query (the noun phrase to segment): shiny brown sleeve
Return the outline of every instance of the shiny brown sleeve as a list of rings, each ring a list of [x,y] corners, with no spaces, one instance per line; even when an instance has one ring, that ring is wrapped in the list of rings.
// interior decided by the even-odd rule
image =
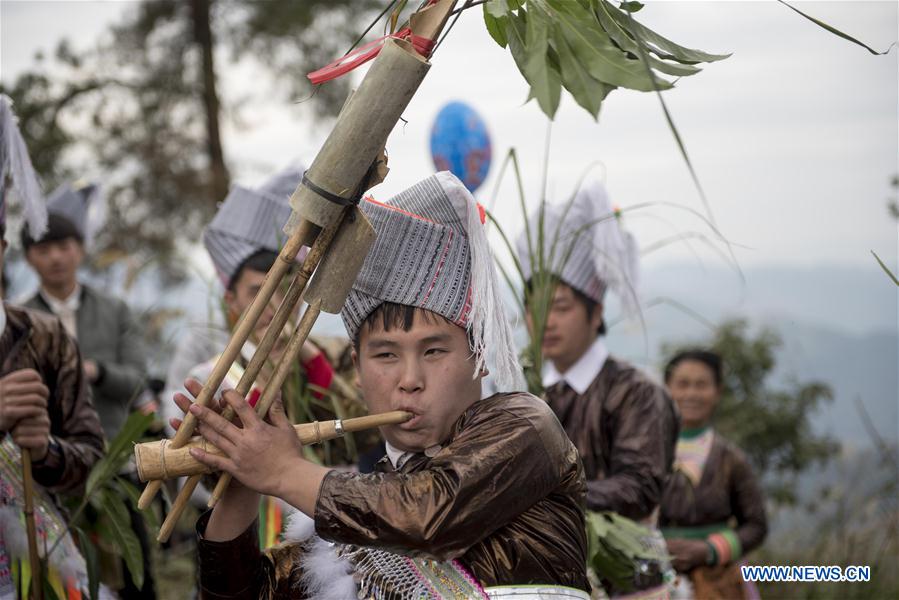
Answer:
[[[446,560],[460,556],[470,547],[506,524],[546,495],[559,484],[567,441],[553,415],[543,403],[535,401],[534,414],[521,415],[502,410],[477,415],[429,463],[426,469],[409,474],[383,473],[364,475],[332,471],[323,482],[315,513],[316,532],[323,538],[344,543],[379,547],[409,555]]]
[[[732,473],[732,499],[731,503],[734,508],[734,515],[737,521],[736,533],[740,541],[743,554],[747,553],[761,545],[767,534],[767,521],[764,495],[754,471],[743,454],[736,450],[730,457],[734,462]]]
[[[81,356],[76,343],[66,334],[60,321],[56,320],[46,358],[48,363],[44,375],[55,374],[55,380],[46,382],[53,396],[48,404],[51,421],[51,433],[59,444],[59,451],[52,450],[43,461],[34,465],[34,479],[53,493],[72,492],[85,483],[90,470],[101,457],[104,446],[104,436],[84,373]]]
[[[612,410],[607,413],[609,420],[602,430],[609,438],[611,449],[606,472],[603,478],[587,481],[587,509],[598,511],[613,511],[632,519],[646,518],[660,502],[662,488],[669,472],[672,453],[669,448],[671,437],[671,415],[668,405],[670,401],[662,388],[649,382],[637,382],[627,388]]]

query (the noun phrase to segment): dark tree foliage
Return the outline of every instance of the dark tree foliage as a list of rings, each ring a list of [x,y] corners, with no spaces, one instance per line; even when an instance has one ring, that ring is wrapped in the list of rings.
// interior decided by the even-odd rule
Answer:
[[[285,103],[305,100],[319,118],[336,115],[349,88],[346,78],[323,85],[314,93],[304,74],[343,54],[375,14],[375,0],[282,0],[262,2],[248,0],[146,0],[138,3],[91,48],[78,54],[63,39],[52,60],[37,59],[33,70],[20,76],[2,91],[12,97],[35,164],[48,191],[65,180],[89,174],[100,174],[108,202],[108,220],[98,240],[96,261],[103,264],[128,255],[141,265],[154,260],[170,273],[178,270],[172,259],[179,242],[197,239],[230,185],[228,151],[220,134],[225,122],[240,122],[241,107],[252,106],[253,99],[277,94]],[[220,82],[223,74],[240,61],[250,61],[260,78],[225,97]]]

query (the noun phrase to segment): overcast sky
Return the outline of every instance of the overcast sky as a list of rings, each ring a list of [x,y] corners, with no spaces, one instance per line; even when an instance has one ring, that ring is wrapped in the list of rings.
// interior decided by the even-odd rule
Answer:
[[[652,2],[638,14],[642,22],[685,46],[734,55],[679,83],[676,89],[664,94],[703,184],[722,232],[731,240],[748,248],[734,248],[740,264],[814,265],[828,263],[871,266],[870,248],[896,266],[897,226],[886,213],[890,177],[898,171],[897,50],[881,58],[829,34],[776,2]],[[434,66],[405,114],[408,124],[395,130],[388,144],[392,173],[373,193],[385,198],[433,171],[427,140],[434,116],[444,103],[460,98],[474,106],[487,122],[494,148],[494,167],[477,197],[490,204],[500,160],[510,147],[516,148],[522,160],[529,204],[538,202],[547,122],[534,103],[522,104],[528,91],[507,50],[500,49],[486,33],[479,9],[466,12],[433,60]],[[601,160],[613,203],[623,206],[659,199],[702,210],[701,202],[653,95],[616,89],[604,103],[598,124],[566,96],[553,126],[548,185],[551,198],[562,198],[589,164]],[[1,1],[2,49],[0,76],[6,84],[30,64],[36,51],[51,51],[59,39],[67,35],[77,47],[90,47],[109,24],[135,5],[131,2]],[[253,184],[275,169],[299,159],[309,164],[329,128],[311,123],[307,108],[261,93],[243,112],[251,127],[239,131],[229,124],[224,133],[228,161],[237,180]],[[882,50],[897,39],[897,2],[879,2],[802,2],[800,8]],[[625,220],[644,247],[679,230],[702,230],[701,222],[673,209],[655,208]],[[227,95],[252,93],[255,81],[252,64],[232,65],[224,54],[217,65]],[[522,227],[512,177],[505,177],[495,208],[513,234]],[[689,248],[674,246],[646,257],[646,265],[689,257]],[[716,254],[698,245],[695,249],[714,263]]]

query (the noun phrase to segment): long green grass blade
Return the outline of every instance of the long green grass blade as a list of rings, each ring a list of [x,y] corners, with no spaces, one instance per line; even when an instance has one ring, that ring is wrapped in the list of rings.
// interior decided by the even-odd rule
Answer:
[[[839,37],[851,42],[864,48],[874,55],[880,56],[889,53],[892,48],[897,45],[894,41],[884,52],[879,52],[857,39],[843,32],[820,20],[805,13],[783,0],[777,0],[782,4],[786,6],[803,17],[829,32]]]
[[[899,286],[899,280],[897,277],[887,266],[873,250],[871,250],[872,255],[873,255],[883,270],[890,278],[896,286]]]

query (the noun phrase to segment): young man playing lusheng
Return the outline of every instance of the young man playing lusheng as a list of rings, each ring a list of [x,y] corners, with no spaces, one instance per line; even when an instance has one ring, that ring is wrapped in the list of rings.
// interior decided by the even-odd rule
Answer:
[[[520,371],[515,359],[478,207],[462,184],[449,173],[438,173],[383,204],[366,199],[361,207],[379,234],[341,314],[355,348],[360,383],[370,411],[405,410],[414,415],[407,423],[381,428],[389,451],[374,475],[329,470],[304,460],[299,443],[279,407],[272,409],[270,425],[260,420],[241,398],[227,392],[224,399],[236,409],[244,428],[227,423],[207,407],[189,406],[200,421],[200,433],[225,451],[227,458],[196,452],[197,459],[235,475],[235,483],[214,510],[198,521],[201,586],[206,597],[302,597],[355,598],[357,592],[374,597],[504,597],[587,598],[583,474],[577,454],[555,417],[542,401],[525,393],[506,392],[481,400],[481,382],[488,353],[501,389],[520,389]],[[251,544],[258,492],[280,496],[314,519],[314,533],[334,546],[315,539],[286,544],[261,557]],[[178,403],[186,410],[190,401],[181,396]]]

